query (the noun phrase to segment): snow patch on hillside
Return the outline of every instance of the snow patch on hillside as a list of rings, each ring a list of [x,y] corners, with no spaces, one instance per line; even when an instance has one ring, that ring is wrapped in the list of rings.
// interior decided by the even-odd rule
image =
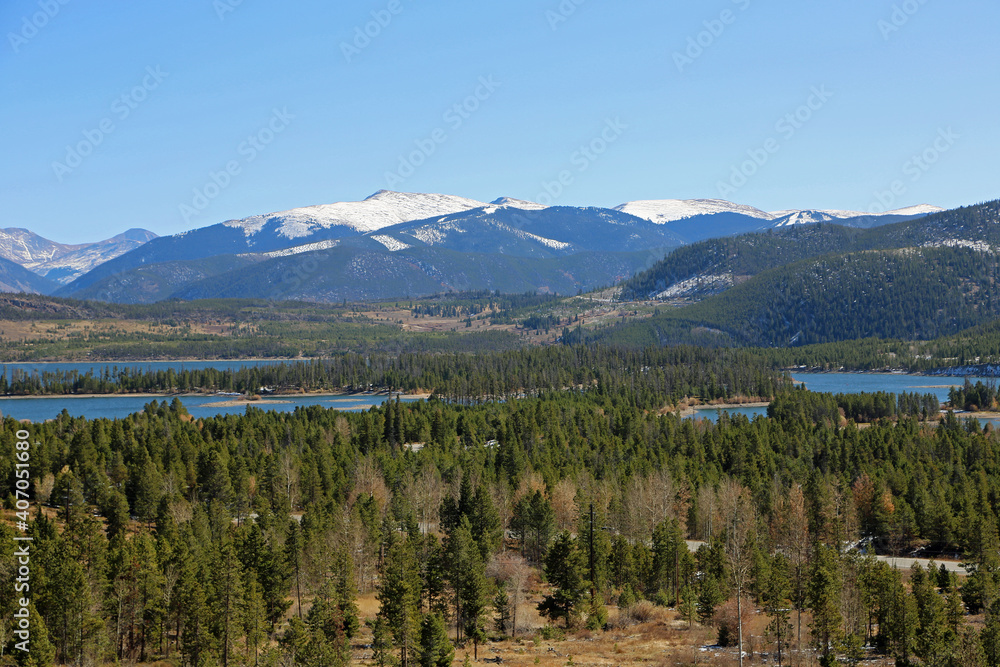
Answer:
[[[467,233],[466,229],[462,227],[454,221],[446,221],[442,218],[433,223],[416,228],[408,233],[420,241],[431,246],[445,241],[448,232],[463,233]]]
[[[986,253],[991,253],[995,252],[994,247],[983,241],[971,241],[963,239],[948,239],[940,241],[934,241],[925,243],[922,247],[926,248],[945,247],[958,247],[971,249],[975,251]]]
[[[267,258],[284,257],[290,256],[307,252],[323,250],[335,247],[340,243],[338,239],[321,241],[263,253],[259,253],[259,255]]]
[[[733,273],[711,274],[698,276],[675,283],[665,290],[655,295],[655,299],[679,298],[707,290],[718,291],[731,287],[734,283]]]
[[[389,251],[394,252],[410,248],[411,246],[400,241],[388,235],[374,235],[370,237],[385,246]]]

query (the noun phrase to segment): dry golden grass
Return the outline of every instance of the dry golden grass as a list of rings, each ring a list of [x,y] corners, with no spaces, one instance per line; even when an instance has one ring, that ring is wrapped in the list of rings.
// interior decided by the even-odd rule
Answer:
[[[638,604],[628,611],[629,618],[643,618],[625,627],[604,631],[572,630],[560,639],[544,639],[538,631],[545,623],[535,608],[536,600],[532,599],[518,608],[518,637],[486,642],[478,647],[479,664],[500,657],[504,666],[565,667],[575,665],[607,667],[618,666],[626,667],[658,665],[733,664],[728,658],[735,658],[735,649],[701,650],[705,646],[714,643],[716,633],[714,629],[695,624],[691,629],[671,610],[651,605]],[[352,644],[353,665],[371,665],[371,630],[363,626],[361,634]],[[357,600],[362,619],[371,618],[377,613],[378,603],[372,593]],[[473,660],[473,645],[469,643],[456,649],[453,665],[461,665],[467,655]],[[609,610],[612,617],[618,616],[617,610],[613,606]],[[454,637],[454,627],[449,627],[449,635]]]
[[[62,341],[71,337],[107,335],[113,333],[133,334],[138,333],[153,333],[161,335],[179,334],[186,326],[190,326],[189,332],[196,334],[227,335],[232,332],[232,324],[224,322],[201,323],[197,322],[181,323],[174,327],[163,324],[152,324],[147,321],[113,319],[109,320],[98,320],[18,321],[0,320],[0,336],[3,340],[40,339],[51,341]]]

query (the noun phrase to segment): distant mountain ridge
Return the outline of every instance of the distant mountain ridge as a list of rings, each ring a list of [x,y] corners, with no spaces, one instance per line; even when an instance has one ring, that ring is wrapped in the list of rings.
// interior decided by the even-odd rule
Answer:
[[[881,218],[896,221],[875,227],[863,224],[844,226],[843,220],[821,221],[811,224],[790,224],[772,228],[766,233],[757,232],[704,240],[678,249],[649,269],[622,284],[622,298],[626,300],[701,298],[723,291],[763,271],[790,263],[826,254],[917,247],[955,246],[977,248],[1000,247],[1000,225],[996,224],[996,202],[973,207],[967,207],[914,218],[885,213]],[[848,221],[864,223],[864,219],[853,218]]]
[[[672,344],[680,342],[777,346],[832,342],[870,337],[927,340],[1000,319],[1000,301],[994,297],[1000,280],[1000,200],[868,229],[846,227],[832,223],[785,227],[761,233],[705,241],[684,247],[622,284],[620,298],[625,301],[641,299],[668,300],[678,307],[662,310],[652,318],[593,333],[592,338],[631,345]]]
[[[352,231],[361,234],[376,231],[382,228],[401,223],[461,212],[486,206],[486,203],[455,196],[434,194],[404,193],[381,190],[359,202],[346,202],[297,208],[285,211],[223,222],[225,226],[243,230],[251,245],[255,245],[254,236],[271,234],[291,240],[315,236],[323,230],[332,230],[346,236]]]
[[[311,206],[229,220],[169,236],[150,238],[128,233],[97,245],[48,248],[49,258],[40,248],[20,258],[63,285],[52,288],[55,295],[109,300],[148,301],[189,293],[188,285],[199,284],[198,293],[212,293],[214,281],[227,282],[226,291],[249,297],[262,297],[261,288],[269,280],[274,286],[269,291],[287,292],[287,278],[272,272],[278,266],[290,271],[288,258],[297,263],[320,261],[317,275],[326,275],[323,293],[352,299],[370,293],[398,296],[408,292],[404,283],[380,275],[375,257],[381,255],[384,267],[399,265],[393,254],[400,252],[433,280],[399,270],[433,290],[497,288],[478,268],[488,265],[521,272],[522,278],[506,281],[518,289],[576,290],[611,284],[650,264],[655,255],[711,237],[725,237],[773,227],[836,220],[843,224],[865,227],[923,215],[930,207],[852,219],[853,211],[785,211],[774,213],[722,200],[646,200],[626,203],[614,208],[551,206],[505,197],[486,202],[444,194],[405,193],[380,190],[363,200]],[[489,256],[552,261],[552,266],[540,271],[537,285],[523,277],[524,267],[515,269],[509,260],[485,259]],[[597,273],[585,276],[579,273],[581,262],[567,264],[564,279],[554,280],[547,272],[580,253],[595,253],[587,265]],[[364,278],[334,263],[351,262],[368,267]],[[384,286],[334,284],[338,280],[386,281]],[[263,272],[250,288],[245,278],[251,271]],[[306,297],[291,290],[286,298]],[[390,284],[401,293],[389,294]],[[128,251],[117,251],[132,242]]]
[[[0,229],[0,256],[22,267],[56,282],[65,284],[101,264],[134,249],[156,237],[155,233],[142,229],[134,228],[103,241],[81,244],[64,244],[49,240],[29,230],[21,228]]]

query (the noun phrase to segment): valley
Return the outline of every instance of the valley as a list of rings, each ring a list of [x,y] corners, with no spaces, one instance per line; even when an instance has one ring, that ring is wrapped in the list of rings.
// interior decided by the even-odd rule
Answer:
[[[487,205],[382,193],[359,210],[407,203],[460,209],[380,227],[362,214],[346,238],[322,238],[352,206],[226,223],[214,233],[271,250],[190,258],[183,238],[148,241],[48,294],[0,294],[0,407],[7,433],[25,429],[36,441],[35,512],[24,517],[50,569],[77,573],[45,584],[34,618],[56,663],[120,656],[138,664],[199,662],[202,655],[268,663],[386,665],[443,650],[448,665],[502,660],[504,664],[736,664],[741,650],[750,664],[831,664],[839,659],[885,665],[915,657],[924,663],[991,651],[1000,619],[990,593],[1000,582],[995,502],[1000,394],[992,377],[1000,366],[996,202],[940,213],[922,209],[877,226],[832,224],[828,214],[721,211],[725,203],[641,203],[623,208],[654,218],[692,209],[736,231],[733,215],[781,226],[692,243],[684,238],[707,221],[637,222],[609,209],[525,210],[523,202]],[[112,623],[111,602],[129,589],[124,621]],[[7,536],[21,515],[9,500],[0,534]],[[0,477],[14,475],[9,456],[0,459]],[[489,281],[469,280],[472,259]],[[81,601],[69,615],[60,598]],[[85,627],[103,628],[79,641]]]

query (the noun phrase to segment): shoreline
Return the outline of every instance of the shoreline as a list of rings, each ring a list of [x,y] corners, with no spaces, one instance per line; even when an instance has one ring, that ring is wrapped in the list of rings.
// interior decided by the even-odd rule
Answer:
[[[82,364],[109,365],[159,363],[220,363],[265,362],[285,363],[292,362],[304,362],[322,360],[322,357],[296,357],[292,358],[276,357],[248,357],[246,358],[232,359],[218,358],[214,359],[194,358],[163,358],[132,360],[101,360],[89,359],[27,360],[16,360],[0,361],[0,365],[18,364],[22,365],[61,364]]]
[[[250,405],[265,402],[290,402],[296,398],[305,397],[322,397],[326,396],[350,398],[364,396],[390,396],[389,392],[341,392],[319,391],[315,392],[278,393],[262,395],[259,399],[243,399],[239,397],[208,393],[191,392],[187,393],[126,393],[122,392],[108,393],[16,395],[6,395],[0,396],[0,400],[8,399],[12,400],[25,399],[80,399],[118,397],[128,397],[158,399],[187,398],[209,398],[228,399],[222,401]],[[432,394],[425,392],[409,393],[393,392],[392,396],[398,396],[415,400],[428,400]]]
[[[695,406],[687,406],[680,411],[680,416],[685,417],[695,416],[700,412],[719,410],[728,411],[743,408],[765,408],[770,405],[770,401],[751,401],[753,402],[737,403],[703,404]]]

